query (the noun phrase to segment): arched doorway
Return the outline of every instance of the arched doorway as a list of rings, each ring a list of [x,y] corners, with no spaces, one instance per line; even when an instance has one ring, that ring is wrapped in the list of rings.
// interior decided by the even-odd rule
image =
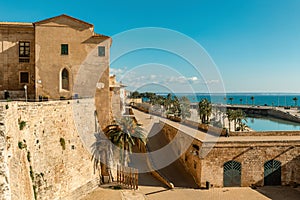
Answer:
[[[65,90],[69,90],[69,73],[67,69],[65,68],[64,68],[61,73],[61,89]]]
[[[264,168],[264,185],[274,186],[275,185],[281,185],[281,162],[276,160],[270,160],[266,162],[265,161]]]
[[[232,160],[225,163],[223,169],[223,183],[224,187],[240,187],[241,185],[241,163],[236,161],[234,161]]]

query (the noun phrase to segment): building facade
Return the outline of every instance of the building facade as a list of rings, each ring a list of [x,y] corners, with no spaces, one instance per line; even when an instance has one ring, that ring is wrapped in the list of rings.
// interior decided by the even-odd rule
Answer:
[[[112,116],[114,120],[122,118],[120,117],[125,114],[125,97],[126,99],[125,92],[125,88],[126,86],[116,81],[116,77],[117,76],[114,75],[110,76],[110,94],[112,110]]]
[[[88,66],[93,65],[98,68],[99,77],[99,81],[102,85],[101,89],[106,90],[109,94],[109,50],[112,41],[110,37],[94,33],[93,25],[66,15],[59,16],[33,23],[22,23],[0,22],[0,84],[1,98],[7,98],[8,94],[10,99],[19,98],[25,98],[25,89],[27,90],[28,98],[37,100],[44,98],[53,99],[68,98],[82,96],[89,96],[92,94],[86,94],[83,88],[75,87],[75,83],[83,85],[78,79],[82,74],[82,70]],[[77,88],[76,92],[74,88]]]

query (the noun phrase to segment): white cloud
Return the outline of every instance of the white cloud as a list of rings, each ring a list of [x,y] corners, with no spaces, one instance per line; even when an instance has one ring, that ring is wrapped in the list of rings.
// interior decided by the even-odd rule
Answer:
[[[198,77],[189,77],[188,80],[193,81],[198,81]]]
[[[127,69],[126,67],[122,68],[110,68],[110,75],[117,75],[115,76],[119,77],[125,73]]]

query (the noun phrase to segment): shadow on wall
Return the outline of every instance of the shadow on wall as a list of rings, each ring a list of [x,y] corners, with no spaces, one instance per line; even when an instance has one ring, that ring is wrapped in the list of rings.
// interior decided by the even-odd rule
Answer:
[[[285,199],[294,200],[299,199],[300,195],[300,155],[299,155],[293,159],[289,162],[283,165],[278,161],[276,159],[268,161],[264,163],[264,179],[259,181],[254,185],[265,185],[262,187],[258,187],[254,186],[253,189],[267,197],[274,200],[280,200]],[[282,179],[288,179],[291,181],[287,182],[283,181]]]
[[[2,51],[0,53],[0,90],[2,93],[0,99],[5,99],[4,92],[6,90],[10,93],[9,99],[20,98],[25,98],[24,85],[27,85],[28,98],[34,98],[35,93],[34,82],[35,84],[34,75],[35,74],[34,67],[34,58],[33,56],[35,51],[33,45],[34,45],[33,41],[33,31],[32,33],[32,38],[30,35],[28,38],[20,37],[21,42],[23,40],[30,41],[30,56],[23,59],[19,56],[19,41],[8,41],[3,37],[1,42],[4,44]],[[15,33],[10,33],[6,35],[8,36],[15,35]]]

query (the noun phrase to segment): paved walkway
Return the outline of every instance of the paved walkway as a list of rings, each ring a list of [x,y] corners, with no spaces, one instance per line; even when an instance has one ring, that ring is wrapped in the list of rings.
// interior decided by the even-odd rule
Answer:
[[[143,124],[144,127],[146,131],[152,130],[151,129],[152,125],[157,122],[162,121],[168,124],[189,135],[203,142],[276,142],[289,141],[300,142],[300,136],[241,136],[221,137],[217,137],[207,134],[206,133],[187,126],[181,124],[161,117],[150,115],[135,109],[132,110],[134,110],[134,114],[138,122]]]

